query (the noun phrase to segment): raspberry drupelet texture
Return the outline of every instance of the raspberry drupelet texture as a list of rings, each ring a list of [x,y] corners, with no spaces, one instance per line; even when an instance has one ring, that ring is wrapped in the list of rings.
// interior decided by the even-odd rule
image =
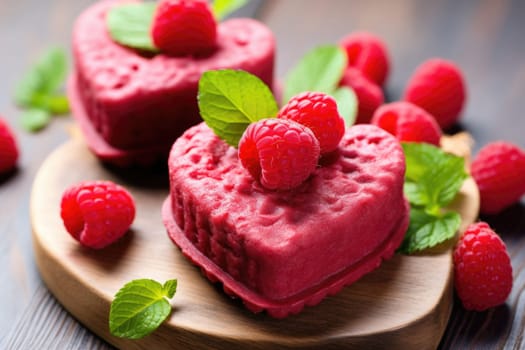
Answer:
[[[372,119],[371,123],[378,126],[394,135],[399,141],[412,142],[423,142],[439,146],[441,136],[442,132],[434,117],[421,108],[409,102],[400,101],[383,105],[376,110]]]
[[[86,181],[70,187],[63,193],[61,204],[61,216],[66,229],[72,236],[84,246],[97,249],[104,248],[119,239],[128,231],[135,217],[135,203],[130,193],[124,188],[110,181]]]
[[[261,120],[255,123],[250,124],[239,141],[238,153],[241,163],[260,184],[270,190],[286,190],[296,187],[306,180],[316,168],[320,154],[319,142],[313,133],[309,128],[290,120],[275,118]]]
[[[465,308],[471,310],[481,311],[504,303],[511,291],[513,282],[511,262],[504,243],[496,233],[485,222],[478,222],[469,226],[458,243],[454,252],[455,287],[458,295]]]
[[[356,119],[356,124],[369,123],[376,109],[385,102],[383,92],[380,87],[366,77],[358,70],[352,67],[347,67],[341,81],[341,85],[350,87],[356,94],[358,101],[358,109]]]
[[[496,214],[518,201],[525,193],[525,152],[518,146],[509,142],[503,141],[497,141],[485,145],[478,153],[471,164],[471,173],[477,184],[480,194],[480,211],[485,214]]]
[[[305,92],[292,97],[290,101],[279,111],[278,118],[292,120],[310,128],[319,141],[320,149],[321,154],[329,153],[336,149],[344,133],[345,126],[343,120],[338,111],[336,101],[331,97],[323,93],[317,92]]]
[[[165,53],[174,56],[206,54],[211,52],[216,48],[217,24],[209,5],[206,0],[163,0],[158,3],[152,24],[151,31],[151,35],[155,46]]]
[[[348,65],[357,69],[362,72],[365,76],[376,84],[381,86],[385,83],[389,70],[389,57],[387,48],[382,39],[371,33],[360,31],[351,33],[343,38],[340,42],[340,46],[344,48],[347,54],[348,60]]]
[[[14,133],[5,120],[0,116],[0,174],[9,172],[14,169],[17,163],[19,155],[19,152],[17,143],[16,138]]]
[[[446,129],[454,125],[460,117],[466,98],[466,84],[461,70],[453,62],[438,58],[427,60],[417,67],[406,86],[403,99],[419,106],[434,116],[436,120],[442,129]]]

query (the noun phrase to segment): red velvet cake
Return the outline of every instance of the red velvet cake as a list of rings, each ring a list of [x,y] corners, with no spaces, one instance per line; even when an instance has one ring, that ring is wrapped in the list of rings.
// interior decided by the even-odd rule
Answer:
[[[242,69],[256,75],[271,87],[273,82],[274,50],[275,44],[272,32],[264,25],[252,19],[232,19],[219,23],[217,29],[217,48],[209,55],[201,57],[187,56],[176,57],[163,54],[148,55],[117,44],[108,34],[105,18],[108,10],[124,1],[103,1],[94,5],[81,14],[75,24],[73,35],[73,53],[76,69],[70,80],[68,91],[73,113],[79,123],[91,150],[103,160],[124,165],[137,162],[147,163],[161,155],[167,156],[170,148],[176,138],[189,127],[201,121],[196,100],[199,78],[204,71],[222,68]]]
[[[336,151],[323,159],[310,177],[296,188],[284,191],[266,190],[241,166],[236,149],[223,142],[202,122],[189,129],[174,143],[169,158],[170,194],[163,206],[163,219],[170,237],[188,258],[200,267],[211,281],[220,281],[228,294],[241,298],[249,310],[256,312],[266,310],[272,317],[283,317],[301,311],[305,305],[313,305],[378,267],[384,259],[390,258],[403,239],[408,223],[408,206],[403,194],[405,166],[404,156],[399,143],[393,136],[373,125],[359,125],[348,128]]]

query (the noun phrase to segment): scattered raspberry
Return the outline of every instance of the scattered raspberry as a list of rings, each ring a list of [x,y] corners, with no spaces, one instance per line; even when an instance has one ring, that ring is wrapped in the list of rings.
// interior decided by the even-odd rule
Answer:
[[[210,8],[206,0],[163,0],[158,3],[154,17],[151,30],[152,39],[155,46],[165,53],[176,56],[196,54],[205,54],[210,52],[215,48],[217,33],[217,24]]]
[[[458,295],[466,309],[481,311],[504,303],[511,291],[513,282],[511,263],[505,245],[498,235],[483,221],[469,226],[458,243],[454,253],[455,287]]]
[[[379,37],[367,32],[355,32],[346,36],[340,41],[340,45],[344,48],[347,53],[349,66],[353,67],[359,70],[369,79],[380,86],[383,85],[387,77],[389,69],[389,62],[387,49],[385,44]]]
[[[438,146],[439,145],[442,132],[434,117],[421,108],[409,102],[400,101],[383,105],[376,110],[373,116],[371,123],[376,125],[394,135],[399,141],[416,142],[424,142]]]
[[[306,180],[315,169],[320,155],[319,143],[312,131],[308,128],[294,121],[276,118],[271,118],[250,124],[244,133],[239,143],[238,152],[241,163],[250,173],[257,180],[265,187],[269,189],[287,190],[296,187]]]
[[[358,101],[358,111],[356,121],[356,123],[369,123],[375,111],[384,101],[384,97],[381,88],[367,78],[358,70],[352,67],[347,67],[342,78],[341,85],[351,87],[356,94]]]
[[[336,101],[331,97],[323,93],[317,92],[305,92],[291,98],[289,102],[279,111],[278,118],[292,120],[306,126],[312,130],[319,142],[321,155],[333,151],[337,148],[345,129],[344,121],[338,111]]]
[[[67,189],[62,196],[61,207],[61,216],[67,231],[84,246],[100,249],[114,242],[124,235],[132,224],[135,214],[135,206],[134,201],[129,192],[122,187],[109,181],[86,181]]]
[[[426,61],[417,68],[410,79],[404,93],[404,100],[411,102],[421,107],[434,116],[436,120],[443,130],[453,126],[459,118],[466,99],[466,88],[463,76],[459,68],[453,63],[444,59],[434,58]]]
[[[0,117],[0,173],[6,173],[15,168],[18,159],[19,153],[17,144],[14,132],[10,128],[6,121]]]
[[[508,142],[500,141],[487,144],[481,149],[471,164],[471,173],[477,184],[480,194],[480,212],[487,214],[496,214],[520,199],[525,192],[525,152],[517,146]]]

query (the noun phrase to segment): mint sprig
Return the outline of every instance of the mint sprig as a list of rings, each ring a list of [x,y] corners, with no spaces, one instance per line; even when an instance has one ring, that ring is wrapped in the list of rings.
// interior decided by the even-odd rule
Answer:
[[[309,91],[314,91],[326,93],[334,97],[338,105],[339,113],[343,116],[346,126],[350,126],[354,123],[357,112],[357,99],[351,88],[345,87],[338,87],[341,80],[348,62],[346,52],[341,48],[334,45],[327,45],[315,48],[306,54],[288,74],[285,80],[284,95],[284,101],[287,101],[294,96],[302,92]]]
[[[456,212],[445,210],[458,193],[464,181],[467,177],[463,158],[447,153],[432,145],[421,143],[402,143],[406,161],[406,170],[404,192],[411,205],[410,218],[410,224],[402,244],[399,250],[404,253],[411,253],[429,248],[441,243],[453,237],[459,228],[461,221],[460,215]]]
[[[208,126],[220,137],[230,145],[236,147],[244,131],[250,123],[266,118],[275,117],[278,112],[278,107],[275,99],[271,91],[266,84],[254,75],[240,70],[224,69],[204,72],[199,82],[198,103],[201,116]]]
[[[29,131],[37,131],[46,126],[50,119],[51,115],[64,114],[69,113],[69,106],[67,98],[61,91],[68,70],[66,54],[64,50],[60,48],[52,48],[43,54],[39,59],[28,71],[17,85],[14,94],[15,103],[23,108],[28,109],[22,116],[22,126]]]
[[[128,3],[118,4],[110,9],[106,16],[106,24],[110,37],[116,42],[124,46],[136,49],[156,53],[160,50],[155,46],[151,37],[151,30],[157,5],[157,2],[139,2],[137,3]],[[211,8],[215,18],[219,21],[246,4],[247,0],[215,0]]]
[[[109,322],[109,328],[112,335],[119,337],[131,339],[138,339],[144,337],[152,332],[159,327],[162,322],[168,317],[172,309],[168,299],[173,298],[177,287],[177,280],[168,280],[162,286],[159,282],[149,279],[137,279],[128,283],[118,291],[110,307]]]

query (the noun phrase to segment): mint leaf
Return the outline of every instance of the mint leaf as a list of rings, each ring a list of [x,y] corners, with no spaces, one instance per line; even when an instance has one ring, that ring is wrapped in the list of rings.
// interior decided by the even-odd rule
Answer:
[[[67,62],[64,50],[57,48],[52,48],[44,54],[24,76],[20,82],[16,87],[14,97],[17,104],[23,107],[41,107],[42,96],[46,96],[56,92],[62,85],[67,73]]]
[[[406,194],[411,203],[417,205],[422,205],[428,208],[445,207],[453,200],[467,176],[463,158],[447,153],[436,147],[428,144],[420,143],[403,143],[403,149],[405,154],[407,166],[406,177],[408,183],[414,183],[404,187],[408,190]]]
[[[163,286],[159,283],[150,279],[138,279],[128,283],[118,291],[110,307],[109,326],[111,334],[119,337],[131,339],[139,339],[149,334],[159,327],[162,322],[167,318],[171,311],[171,306],[166,298],[172,298],[175,293],[177,285],[177,280],[169,280]]]
[[[157,4],[156,2],[141,2],[137,3],[125,3],[112,7],[106,16],[106,23],[109,34],[114,41],[122,45],[137,49],[156,52],[158,50],[153,43],[150,33],[150,28],[152,24],[154,14]]]
[[[214,0],[212,4],[212,11],[214,14],[217,21],[221,20],[236,10],[240,8],[246,4],[248,0]]]
[[[198,103],[201,116],[207,124],[215,133],[229,144],[236,147],[244,131],[250,123],[262,119],[276,116],[278,112],[278,107],[274,97],[269,87],[257,77],[247,72],[238,70],[225,69],[223,70],[208,71],[203,74],[199,82]]]
[[[461,218],[459,214],[455,212],[448,212],[441,216],[437,216],[427,213],[424,209],[411,208],[410,213],[410,224],[404,239],[398,251],[409,254],[429,248],[441,243],[453,237],[459,228],[461,223]]]
[[[35,132],[40,130],[44,128],[49,122],[51,118],[51,114],[45,110],[41,109],[28,109],[22,113],[21,120],[21,124],[24,129],[31,132]]]
[[[355,122],[357,114],[358,100],[356,95],[353,90],[347,87],[340,87],[331,94],[334,98],[337,104],[339,113],[343,118],[345,122],[345,126],[348,127],[352,126]]]
[[[343,50],[337,46],[322,46],[314,49],[305,55],[295,68],[290,71],[285,82],[284,97],[284,101],[288,101],[293,96],[306,91],[316,91],[331,94],[335,91],[342,77],[345,68],[347,64],[347,55]]]

